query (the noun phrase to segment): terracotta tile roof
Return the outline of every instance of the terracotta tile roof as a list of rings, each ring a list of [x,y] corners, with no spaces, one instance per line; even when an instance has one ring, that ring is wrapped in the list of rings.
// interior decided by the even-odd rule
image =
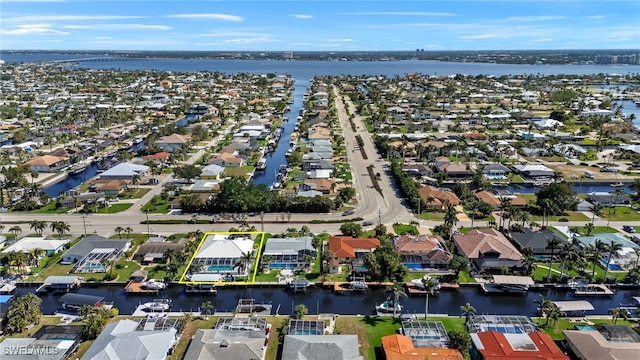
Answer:
[[[482,343],[483,349],[478,350],[483,356],[484,360],[497,360],[501,359],[520,360],[530,359],[553,360],[569,360],[569,357],[562,352],[551,338],[546,334],[537,332],[526,334],[509,334],[509,337],[521,337],[528,336],[531,341],[529,344],[534,345],[536,350],[517,345],[523,347],[514,349],[514,345],[505,334],[493,331],[488,331],[475,334]]]
[[[393,241],[396,249],[402,255],[426,255],[429,259],[447,262],[452,260],[452,256],[446,248],[441,238],[437,236],[429,235],[422,235],[418,236],[408,235],[403,235],[395,238]]]
[[[478,199],[486,203],[495,207],[496,206],[500,205],[500,201],[494,194],[484,190],[482,191],[476,192],[475,195]]]
[[[50,166],[62,161],[67,160],[66,158],[49,155],[44,155],[42,156],[37,156],[31,159],[25,163],[26,165],[31,166]]]
[[[382,343],[385,354],[387,360],[422,360],[426,359],[433,360],[462,360],[464,359],[462,355],[458,350],[446,348],[418,348],[414,347],[411,338],[407,336],[396,334],[382,337]]]
[[[455,193],[448,191],[443,191],[429,185],[425,185],[419,189],[419,194],[424,203],[428,206],[431,206],[437,202],[428,203],[427,200],[429,197],[433,197],[443,204],[460,205],[460,200]]]
[[[354,258],[357,249],[373,249],[380,246],[380,241],[375,238],[354,238],[347,236],[333,236],[329,238],[329,250],[333,253],[335,258]]]
[[[170,154],[171,153],[165,152],[159,152],[155,154],[143,156],[143,160],[166,160],[169,158]]]
[[[459,249],[464,253],[467,258],[480,258],[484,254],[490,251],[499,252],[499,259],[505,259],[518,260],[522,259],[522,255],[509,241],[504,235],[495,229],[491,228],[481,228],[472,230],[465,235],[454,235],[453,238]]]

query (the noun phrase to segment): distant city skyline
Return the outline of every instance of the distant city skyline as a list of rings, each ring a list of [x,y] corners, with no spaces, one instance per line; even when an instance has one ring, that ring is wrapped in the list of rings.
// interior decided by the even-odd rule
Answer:
[[[338,1],[334,0],[246,1],[206,1],[122,0],[100,1],[66,0],[0,0],[0,50],[18,49],[31,50],[159,50],[226,51],[386,51],[423,49],[427,51],[450,50],[538,50],[571,49],[640,49],[640,0],[578,1],[561,0],[431,1]]]

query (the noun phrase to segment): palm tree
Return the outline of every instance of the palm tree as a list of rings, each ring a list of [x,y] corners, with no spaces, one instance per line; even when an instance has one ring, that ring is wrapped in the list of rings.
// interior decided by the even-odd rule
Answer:
[[[585,224],[584,227],[586,230],[586,235],[589,236],[591,235],[595,227],[593,223],[594,222],[592,222]]]
[[[45,252],[43,249],[39,248],[34,248],[36,249],[32,249],[29,253],[31,260],[31,264],[38,268],[39,265],[39,258],[45,254]]]
[[[506,213],[508,209],[511,205],[512,199],[510,198],[504,197],[500,197],[500,202],[499,209],[501,213],[500,219],[499,222],[499,228],[502,229],[504,224],[503,223],[505,216]]]
[[[546,313],[547,319],[547,325],[551,319],[554,322],[550,325],[554,325],[560,317],[562,317],[566,315],[557,305],[552,303],[552,306],[549,307]]]
[[[606,281],[609,269],[610,269],[610,264],[611,258],[614,256],[618,257],[617,256],[618,251],[622,249],[622,244],[614,241],[613,240],[608,244],[607,244],[605,249],[608,254],[604,276],[604,280]]]
[[[523,249],[522,253],[523,257],[522,257],[521,261],[525,269],[525,271],[527,275],[531,274],[532,270],[536,267],[535,263],[535,259],[533,255],[533,250],[531,246],[528,246]]]
[[[458,220],[457,217],[457,212],[454,206],[450,204],[448,204],[446,210],[444,218],[444,222],[445,226],[448,230],[448,235],[452,234],[451,233],[451,229],[456,225]]]
[[[473,318],[476,313],[476,308],[469,304],[471,303],[467,303],[463,306],[460,306],[461,314],[461,316],[465,316],[465,324],[469,322],[469,320]]]
[[[623,318],[625,321],[628,317],[627,309],[623,309],[618,307],[619,308],[615,308],[609,309],[609,311],[612,315],[612,321],[614,325],[617,323],[618,318]]]
[[[590,223],[594,224],[596,215],[597,216],[600,217],[602,216],[602,210],[603,208],[601,204],[600,203],[596,203],[591,206],[592,218],[592,222]]]
[[[551,238],[545,237],[547,242],[547,246],[544,248],[551,251],[549,262],[549,268],[547,277],[547,281],[550,281],[554,254],[555,250],[559,247],[560,243],[559,239],[555,238],[556,237]]]
[[[67,222],[63,221],[54,221],[50,223],[50,229],[58,233],[60,239],[61,238],[62,238],[66,232],[70,231],[70,226]]]
[[[543,199],[541,202],[541,206],[543,213],[542,225],[544,226],[548,226],[549,217],[548,217],[550,213],[553,209],[554,207],[554,203],[550,200],[552,199]],[[546,224],[545,222],[546,219]]]
[[[619,197],[624,194],[624,191],[620,188],[616,188],[613,193],[614,193],[615,197],[615,202],[616,203],[612,204],[613,208],[613,214],[617,214],[616,213],[618,202]]]
[[[13,234],[14,238],[17,239],[18,233],[19,235],[22,231],[21,227],[18,225],[12,226],[9,230],[10,233]]]
[[[47,225],[47,222],[42,220],[33,220],[29,222],[30,229],[34,230],[35,231],[37,235],[42,235],[43,232]]]
[[[571,260],[577,257],[577,254],[574,247],[574,241],[572,240],[561,245],[559,250],[560,250],[561,259],[562,259],[560,274],[560,280],[562,281],[563,276],[564,274],[565,264],[567,260]]]
[[[122,238],[121,235],[124,230],[125,229],[121,226],[117,226],[114,230],[118,235],[118,237],[121,239]]]
[[[435,293],[438,288],[439,282],[430,277],[424,277],[421,279],[425,289],[426,294],[425,303],[425,321],[427,318],[428,310],[429,296],[431,295],[435,295]]]
[[[393,318],[395,318],[397,313],[397,305],[400,299],[407,296],[401,284],[397,283],[399,282],[393,282],[395,283],[391,286],[387,287],[384,292],[386,293],[390,293],[389,297],[392,301],[393,311]]]
[[[201,312],[204,312],[205,316],[205,320],[209,319],[208,318],[208,314],[209,316],[211,313],[210,309],[213,308],[211,301],[205,301],[205,302],[201,304]]]
[[[130,237],[130,235],[133,231],[133,229],[129,226],[127,226],[124,230],[126,233],[127,237]]]

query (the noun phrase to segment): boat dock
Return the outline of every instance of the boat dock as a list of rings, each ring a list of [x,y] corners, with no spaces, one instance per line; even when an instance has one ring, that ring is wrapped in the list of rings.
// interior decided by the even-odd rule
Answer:
[[[334,293],[344,295],[351,295],[355,293],[363,294],[367,291],[366,283],[362,283],[365,285],[360,287],[354,286],[352,282],[336,282],[333,286]]]
[[[157,294],[159,293],[159,289],[149,289],[144,287],[145,283],[143,282],[139,282],[131,281],[125,286],[124,290],[126,294]]]
[[[587,285],[573,288],[574,294],[576,296],[613,296],[614,292],[606,286],[602,284],[589,284]]]
[[[288,283],[289,287],[293,293],[302,293],[306,292],[311,283],[308,280],[304,279],[295,278]]]
[[[49,291],[58,292],[68,292],[80,288],[82,282],[82,278],[77,276],[50,276],[45,279],[45,282],[36,289],[36,293],[49,292]]]

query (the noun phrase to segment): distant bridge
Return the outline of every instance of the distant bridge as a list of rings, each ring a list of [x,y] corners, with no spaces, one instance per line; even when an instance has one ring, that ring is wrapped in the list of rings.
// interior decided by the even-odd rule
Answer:
[[[123,61],[133,61],[144,60],[140,58],[119,57],[115,56],[108,56],[106,57],[97,57],[79,58],[73,59],[53,60],[48,62],[53,63],[74,63],[95,62],[100,62]]]

